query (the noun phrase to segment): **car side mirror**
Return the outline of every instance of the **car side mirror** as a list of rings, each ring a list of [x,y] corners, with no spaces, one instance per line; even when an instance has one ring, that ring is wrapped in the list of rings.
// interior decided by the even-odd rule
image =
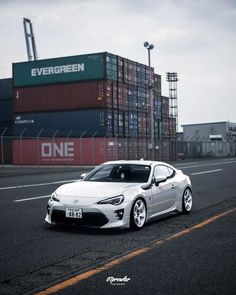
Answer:
[[[154,181],[155,185],[157,186],[161,183],[166,181],[168,178],[169,177],[162,175],[160,175],[156,177],[155,176]]]
[[[81,180],[85,179],[85,178],[88,174],[89,173],[85,173],[81,174],[80,178]]]

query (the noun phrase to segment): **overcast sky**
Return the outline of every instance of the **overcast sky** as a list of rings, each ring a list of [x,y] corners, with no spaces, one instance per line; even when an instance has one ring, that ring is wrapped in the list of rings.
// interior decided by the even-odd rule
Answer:
[[[236,122],[236,100],[235,96],[236,74],[236,0],[106,0],[4,0],[0,0],[0,78],[11,77],[12,62],[27,61],[27,56],[23,28],[23,17],[29,17],[33,23],[39,59],[106,51],[143,63],[147,64],[147,51],[143,46],[144,41],[152,42],[155,46],[151,57],[155,72],[162,75],[162,86],[164,95],[168,95],[168,85],[165,79],[165,72],[170,71],[176,71],[179,77],[178,88],[179,124],[184,124],[227,120]]]

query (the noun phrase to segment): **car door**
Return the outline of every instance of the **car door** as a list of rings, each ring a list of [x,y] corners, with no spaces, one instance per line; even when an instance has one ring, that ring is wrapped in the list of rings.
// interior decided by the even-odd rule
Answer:
[[[175,171],[169,167],[164,165],[157,165],[154,169],[153,176],[154,178],[160,175],[168,177],[166,181],[162,183],[161,183],[157,186],[153,183],[152,190],[153,210],[152,214],[160,213],[161,212],[169,209],[175,205],[176,201],[176,184],[177,184],[175,180]]]

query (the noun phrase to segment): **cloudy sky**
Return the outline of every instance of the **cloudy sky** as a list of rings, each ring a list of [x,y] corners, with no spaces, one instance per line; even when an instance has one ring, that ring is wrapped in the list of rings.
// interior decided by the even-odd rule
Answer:
[[[11,77],[11,62],[27,61],[27,56],[23,28],[23,17],[29,17],[33,23],[38,53],[40,59],[89,53],[106,51],[143,63],[147,64],[147,52],[143,45],[146,40],[151,42],[156,46],[152,52],[152,63],[156,72],[162,75],[162,86],[164,95],[168,95],[168,85],[165,79],[165,72],[170,71],[178,72],[179,79],[178,86],[179,124],[229,120],[236,123],[236,99],[235,95],[236,75],[236,0],[230,0],[73,0],[0,0],[0,38],[1,42],[0,73],[0,78]]]

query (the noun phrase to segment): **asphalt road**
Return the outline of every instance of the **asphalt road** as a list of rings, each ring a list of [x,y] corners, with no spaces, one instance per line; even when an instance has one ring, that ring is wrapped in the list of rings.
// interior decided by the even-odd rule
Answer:
[[[148,224],[140,232],[133,232],[129,230],[97,230],[65,226],[50,227],[44,224],[45,211],[48,197],[62,182],[77,179],[86,169],[65,169],[35,172],[29,174],[27,169],[23,169],[18,173],[12,173],[6,177],[0,177],[0,242],[0,294],[32,294],[63,281],[65,287],[70,284],[69,277],[81,274],[91,274],[91,270],[97,273],[67,288],[59,288],[59,294],[139,294],[233,294],[236,286],[235,279],[236,274],[235,269],[235,210],[195,230],[189,230],[195,225],[236,207],[236,159],[221,159],[208,161],[180,162],[175,165],[191,176],[194,192],[194,205],[192,214],[188,216],[174,214]],[[121,278],[126,277],[131,279],[123,285],[112,285],[106,281],[108,277]],[[190,231],[171,239],[165,238],[187,229]],[[140,254],[132,257],[133,250],[139,248]],[[101,269],[101,265],[106,265],[107,261],[111,261],[108,268]],[[131,254],[131,259],[121,260]]]

